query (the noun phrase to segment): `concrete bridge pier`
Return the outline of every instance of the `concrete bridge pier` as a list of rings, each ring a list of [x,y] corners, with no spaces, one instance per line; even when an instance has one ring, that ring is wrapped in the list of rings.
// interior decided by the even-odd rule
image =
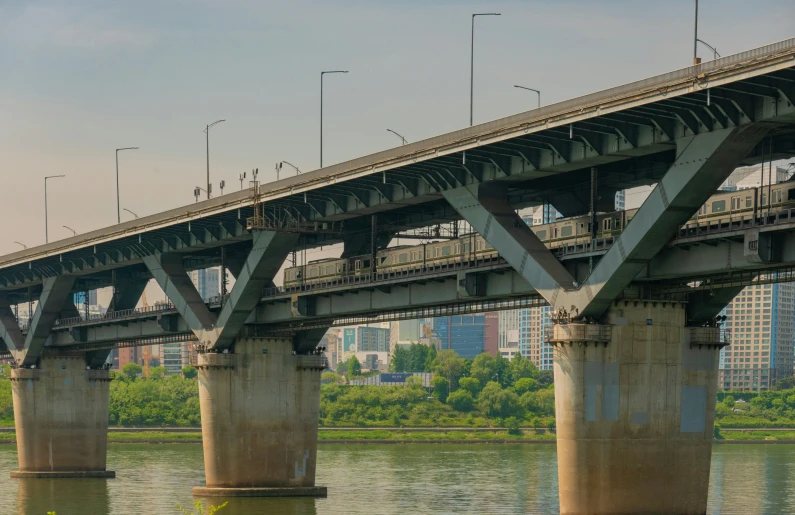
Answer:
[[[12,391],[18,452],[19,470],[11,472],[11,478],[43,478],[92,477],[115,478],[115,472],[106,470],[109,390],[109,370],[87,369],[85,356],[49,354],[44,352],[36,368],[13,368],[11,372]]]
[[[251,497],[256,496],[326,496],[326,488],[315,486],[318,426],[320,375],[327,362],[322,355],[294,355],[292,338],[239,338],[230,353],[203,353],[198,359],[200,398],[206,486],[192,489],[195,496]]]
[[[686,327],[686,304],[669,302],[617,301],[609,308],[604,319],[608,325],[582,324],[562,324],[554,326],[551,341],[555,346],[554,364],[560,512],[565,515],[629,514],[668,514],[685,515],[706,513],[717,383],[719,343],[718,329],[713,327]]]

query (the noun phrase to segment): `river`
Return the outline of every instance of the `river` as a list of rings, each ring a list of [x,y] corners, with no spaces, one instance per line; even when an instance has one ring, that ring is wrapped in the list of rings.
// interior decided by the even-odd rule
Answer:
[[[235,499],[218,515],[264,514],[273,515],[377,514],[388,515],[462,513],[493,514],[556,514],[558,505],[555,445],[541,444],[498,445],[494,444],[414,444],[410,445],[345,444],[320,446],[316,484],[328,486],[328,499]],[[17,466],[15,445],[0,445],[0,511],[4,514],[44,515],[54,509],[58,515],[144,515],[179,514],[176,503],[188,509],[192,503],[191,487],[203,484],[202,447],[196,444],[109,444],[108,466],[118,474],[113,480],[11,480],[8,473]],[[746,445],[718,445],[714,446],[708,514],[716,515],[782,515],[795,513],[795,445]]]

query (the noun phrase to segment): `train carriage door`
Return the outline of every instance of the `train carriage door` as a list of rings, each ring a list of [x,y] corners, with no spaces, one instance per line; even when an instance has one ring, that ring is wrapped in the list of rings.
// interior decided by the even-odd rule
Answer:
[[[358,259],[360,260],[355,260],[355,275],[359,276],[361,274],[362,266],[362,260]]]
[[[737,196],[735,197],[731,197],[731,211],[733,212],[737,210],[741,209],[742,205],[741,204],[741,197]]]

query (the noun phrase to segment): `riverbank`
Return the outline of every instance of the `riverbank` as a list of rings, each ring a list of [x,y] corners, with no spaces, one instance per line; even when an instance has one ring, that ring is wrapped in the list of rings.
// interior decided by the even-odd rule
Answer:
[[[330,444],[355,443],[381,443],[388,444],[421,443],[555,443],[556,435],[554,430],[525,428],[512,435],[504,428],[334,428],[324,428],[319,430],[319,442]],[[202,439],[200,428],[109,428],[108,443],[143,443],[156,444],[179,443],[201,443]],[[759,444],[795,444],[795,429],[762,430],[758,429],[736,430],[723,430],[714,442],[720,444],[746,443]],[[15,443],[15,433],[12,429],[0,432],[0,443]]]

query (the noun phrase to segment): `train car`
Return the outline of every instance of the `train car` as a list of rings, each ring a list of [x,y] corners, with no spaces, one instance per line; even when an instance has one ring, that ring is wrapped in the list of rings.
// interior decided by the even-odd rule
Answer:
[[[312,284],[326,282],[347,274],[349,261],[348,259],[336,258],[328,258],[310,262],[305,265],[295,267],[287,268],[284,274],[284,287],[292,287],[307,284]]]

